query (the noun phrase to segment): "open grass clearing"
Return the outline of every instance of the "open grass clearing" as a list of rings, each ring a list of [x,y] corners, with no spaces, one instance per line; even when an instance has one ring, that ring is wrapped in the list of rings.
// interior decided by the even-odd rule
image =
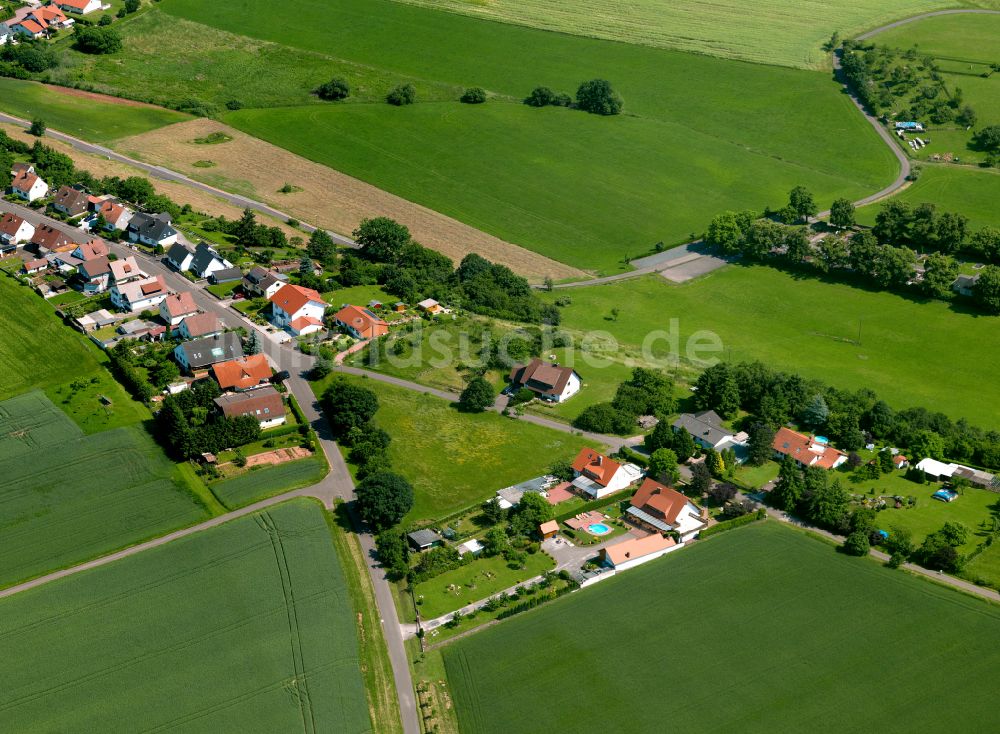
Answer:
[[[66,90],[34,82],[0,77],[0,110],[25,119],[41,118],[51,127],[89,141],[106,143],[116,139],[141,133],[190,118],[182,113],[155,107],[130,104],[80,95],[74,89]]]
[[[0,636],[6,654],[0,670],[0,728],[9,731],[31,728],[53,731],[100,731],[171,728],[211,731],[372,731],[359,666],[357,634],[345,581],[322,509],[310,501],[297,500],[91,571],[0,601]]]
[[[440,398],[363,378],[335,375],[312,385],[318,396],[332,379],[345,379],[361,384],[375,392],[381,404],[374,421],[392,436],[389,452],[392,470],[406,477],[415,487],[415,505],[404,519],[403,524],[442,517],[487,499],[497,490],[543,474],[558,460],[573,458],[583,446],[592,444],[577,436],[506,418],[492,412],[474,414],[462,413]]]
[[[998,428],[994,406],[1000,398],[1000,387],[992,377],[993,355],[1000,354],[1000,339],[994,318],[982,316],[939,301],[918,302],[899,295],[795,276],[764,266],[730,266],[687,284],[673,285],[654,275],[621,283],[571,289],[572,303],[562,309],[562,327],[579,331],[608,329],[604,316],[617,307],[621,314],[611,329],[622,350],[635,350],[657,329],[670,334],[670,319],[676,316],[681,356],[686,354],[689,337],[702,330],[715,333],[721,341],[721,350],[700,352],[700,359],[756,360],[846,389],[870,388],[896,408],[923,407],[991,429]],[[670,342],[663,337],[651,344],[652,354],[670,368]],[[587,379],[599,379],[591,367]],[[855,344],[861,331],[861,345]]]
[[[269,467],[255,468],[237,477],[212,483],[210,489],[224,506],[231,510],[273,496],[289,491],[314,484],[322,479],[327,471],[326,461],[318,457],[309,457]]]
[[[728,730],[771,732],[778,729],[828,732],[865,729],[876,723],[887,731],[976,728],[990,715],[988,689],[1000,639],[1000,610],[986,602],[880,566],[870,560],[848,558],[800,532],[769,521],[739,529],[629,571],[589,589],[448,645],[442,652],[462,731],[471,734],[508,731],[540,732],[557,729],[591,733],[624,727],[635,733],[663,731],[664,711],[669,711],[672,726],[703,731]],[[946,679],[965,682],[950,689],[948,706],[926,692]],[[594,695],[580,697],[580,680],[586,680]],[[684,661],[683,676],[663,660]],[[662,623],[665,604],[674,623]]]
[[[207,518],[209,514],[177,473],[177,469],[142,427],[123,427],[86,436],[40,392],[32,392],[0,403],[3,433],[0,437],[0,528],[0,585],[6,585],[80,562]]]

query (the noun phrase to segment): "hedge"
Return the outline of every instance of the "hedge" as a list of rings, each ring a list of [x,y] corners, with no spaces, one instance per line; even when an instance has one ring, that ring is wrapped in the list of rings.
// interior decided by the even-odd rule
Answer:
[[[590,501],[567,512],[555,517],[556,521],[561,523],[581,513],[602,508],[623,501],[630,499],[634,492],[630,487],[626,489],[600,499]]]
[[[767,517],[766,509],[761,508],[756,511],[730,520],[721,522],[713,526],[707,528],[699,533],[699,539],[703,539],[712,535],[724,532],[763,519]]]

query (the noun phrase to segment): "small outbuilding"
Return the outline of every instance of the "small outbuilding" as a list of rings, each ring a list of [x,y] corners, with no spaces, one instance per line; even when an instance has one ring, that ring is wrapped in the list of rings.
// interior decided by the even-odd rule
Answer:
[[[559,530],[559,526],[557,520],[550,520],[539,525],[539,533],[542,540],[546,540],[555,537]]]
[[[407,534],[408,540],[412,547],[419,551],[423,551],[435,547],[441,546],[444,541],[443,537],[432,530],[426,529],[422,529]]]

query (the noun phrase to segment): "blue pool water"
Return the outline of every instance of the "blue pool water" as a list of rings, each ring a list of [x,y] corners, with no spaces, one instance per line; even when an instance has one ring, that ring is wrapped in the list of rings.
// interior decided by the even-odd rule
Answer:
[[[587,528],[588,532],[594,535],[602,535],[607,534],[611,532],[611,528],[606,525],[602,523],[592,523]]]
[[[829,439],[827,437],[823,436],[818,436],[818,434],[815,438],[816,443],[823,444],[827,444],[829,443]]]

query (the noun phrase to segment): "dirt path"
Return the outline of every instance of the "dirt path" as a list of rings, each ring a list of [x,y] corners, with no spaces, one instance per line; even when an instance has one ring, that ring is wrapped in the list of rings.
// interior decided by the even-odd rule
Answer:
[[[965,9],[952,9],[933,11],[920,14],[893,22],[879,27],[856,36],[856,40],[866,40],[878,34],[890,29],[931,17],[947,15],[962,14],[982,14],[993,15],[1000,14],[1000,11],[996,10],[967,8]]]

